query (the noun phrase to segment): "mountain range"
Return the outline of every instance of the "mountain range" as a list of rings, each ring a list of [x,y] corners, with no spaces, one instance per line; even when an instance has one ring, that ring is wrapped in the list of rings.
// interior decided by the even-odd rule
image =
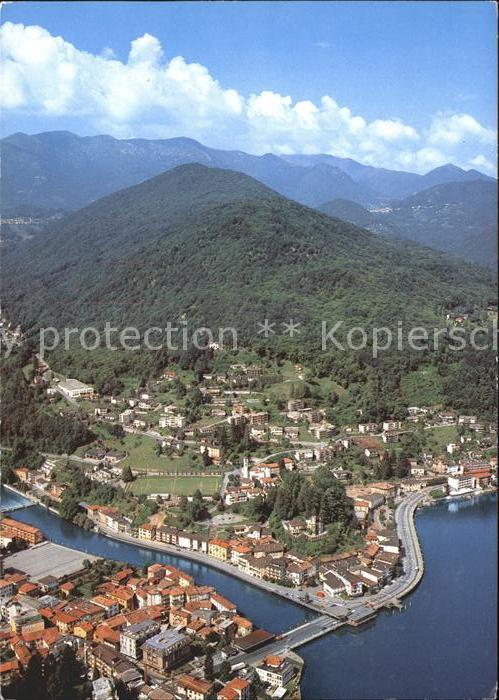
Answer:
[[[347,319],[349,325],[387,324],[401,320],[414,324],[442,322],[442,307],[464,297],[470,304],[493,298],[492,277],[481,268],[450,260],[448,256],[403,240],[382,237],[283,197],[249,176],[232,171],[192,164],[180,166],[144,182],[101,199],[51,224],[44,233],[3,255],[3,307],[28,330],[43,326],[103,325],[105,321],[121,326],[147,327],[182,320],[211,327],[236,326],[244,338],[257,338],[257,324],[267,318],[279,324],[293,318],[320,336],[320,322]]]
[[[399,201],[391,202],[386,206],[369,210],[352,200],[336,199],[321,206],[320,210],[326,213],[383,235],[409,239],[458,256],[485,266],[497,267],[497,216],[498,198],[496,182],[475,180],[449,183],[435,186]]]
[[[476,170],[465,171],[452,165],[440,167],[424,175],[367,166],[352,160],[326,155],[300,156],[252,155],[239,151],[227,151],[210,148],[189,138],[175,138],[163,140],[134,139],[118,140],[109,136],[80,137],[68,132],[58,131],[31,135],[17,133],[2,139],[2,190],[3,212],[21,212],[26,206],[68,210],[78,209],[103,196],[138,183],[179,165],[191,163],[239,171],[253,177],[286,197],[310,206],[318,206],[333,199],[343,198],[365,205],[371,205],[387,199],[401,198],[433,186],[452,181],[492,180]]]

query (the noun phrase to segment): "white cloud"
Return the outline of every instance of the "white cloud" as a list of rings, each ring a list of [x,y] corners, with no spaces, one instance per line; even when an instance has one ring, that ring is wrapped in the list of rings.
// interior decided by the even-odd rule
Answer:
[[[167,137],[185,135],[222,148],[237,148],[256,153],[309,153],[320,152],[354,158],[373,165],[424,171],[450,161],[457,164],[491,171],[496,136],[494,130],[485,127],[469,114],[437,114],[426,129],[420,130],[392,116],[371,121],[339,104],[329,95],[324,95],[317,103],[268,90],[246,96],[234,89],[222,86],[202,64],[187,62],[183,56],[167,57],[158,39],[148,33],[133,40],[126,63],[117,59],[112,49],[106,46],[98,56],[80,50],[61,37],[53,36],[44,28],[6,22],[0,30],[4,68],[0,97],[5,110],[35,116],[48,116],[54,119],[76,117],[91,127],[118,137]]]
[[[495,165],[490,161],[482,154],[478,154],[478,155],[471,159],[470,158],[469,165],[473,168],[477,168],[491,175],[495,175],[496,169]]]
[[[419,135],[415,129],[402,123],[398,120],[375,120],[370,125],[370,131],[376,136],[391,142],[403,140],[419,140]]]
[[[497,134],[494,130],[483,127],[474,117],[468,114],[457,114],[449,115],[439,114],[433,120],[430,127],[428,139],[430,143],[437,144],[449,144],[453,145],[461,142],[465,142],[471,139],[479,143],[490,144],[494,144],[497,138]]]

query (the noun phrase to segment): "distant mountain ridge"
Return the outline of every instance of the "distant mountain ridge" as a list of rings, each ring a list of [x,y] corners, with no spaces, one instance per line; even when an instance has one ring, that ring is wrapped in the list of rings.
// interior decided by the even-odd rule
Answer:
[[[370,211],[355,202],[339,199],[326,203],[320,207],[321,211],[380,234],[411,240],[447,252],[488,267],[497,267],[497,238],[498,232],[497,219],[498,197],[496,182],[483,180],[460,181],[433,186],[416,194],[374,211]]]
[[[134,139],[118,140],[108,135],[81,137],[69,132],[44,132],[36,135],[17,133],[2,139],[2,177],[1,190],[4,213],[26,206],[71,210],[80,208],[102,197],[145,180],[182,164],[194,163],[242,172],[255,178],[288,198],[315,207],[333,199],[342,198],[366,205],[388,198],[399,198],[451,180],[491,179],[477,171],[465,171],[450,165],[432,171],[424,176],[362,165],[353,160],[326,155],[302,156],[251,155],[240,151],[227,151],[210,148],[192,139],[182,137],[162,140]]]
[[[290,155],[282,157],[289,162],[304,166],[312,166],[318,163],[322,163],[339,168],[349,175],[356,182],[363,185],[376,192],[382,197],[393,199],[401,198],[424,190],[432,186],[452,182],[479,180],[494,181],[494,179],[474,169],[466,171],[452,164],[448,164],[435,168],[424,175],[408,172],[391,170],[364,165],[353,160],[326,155]]]

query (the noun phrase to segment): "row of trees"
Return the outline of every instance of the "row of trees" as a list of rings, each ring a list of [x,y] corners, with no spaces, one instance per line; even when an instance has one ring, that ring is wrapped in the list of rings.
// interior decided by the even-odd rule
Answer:
[[[23,673],[9,685],[3,688],[4,697],[19,700],[87,700],[92,697],[91,684],[86,679],[86,671],[84,665],[77,660],[74,650],[69,646],[64,646],[60,654],[56,657],[50,654],[44,661],[38,653],[32,655]]]

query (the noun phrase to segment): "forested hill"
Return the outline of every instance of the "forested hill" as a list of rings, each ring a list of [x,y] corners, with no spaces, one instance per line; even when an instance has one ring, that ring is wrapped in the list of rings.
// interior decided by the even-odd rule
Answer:
[[[3,303],[9,316],[25,327],[103,325],[106,320],[122,327],[132,325],[142,328],[185,317],[190,324],[235,326],[246,338],[256,337],[257,323],[265,318],[278,322],[292,318],[320,330],[320,320],[370,324],[395,323],[398,319],[413,323],[441,323],[443,306],[461,301],[484,303],[494,295],[490,277],[481,269],[450,261],[445,255],[414,245],[386,239],[283,198],[244,174],[189,164],[105,198],[55,224],[46,234],[3,256]]]

